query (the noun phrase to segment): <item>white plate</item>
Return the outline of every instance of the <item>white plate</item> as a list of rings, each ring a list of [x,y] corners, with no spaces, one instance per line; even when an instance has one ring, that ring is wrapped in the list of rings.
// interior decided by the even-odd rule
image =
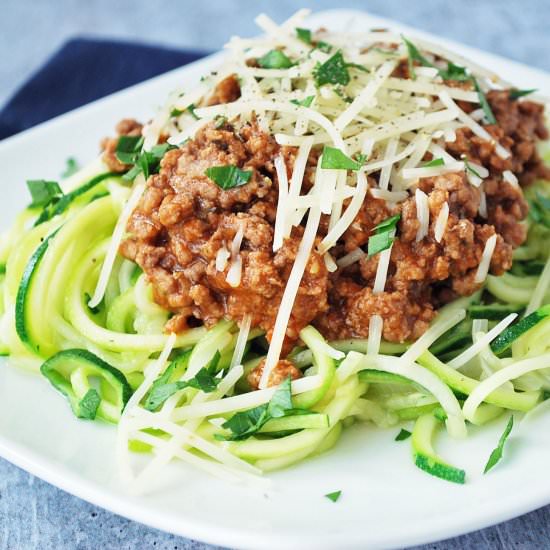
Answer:
[[[550,415],[541,416],[536,424],[516,430],[507,447],[505,459],[487,477],[480,473],[503,428],[503,423],[481,430],[473,430],[469,439],[460,443],[441,441],[441,452],[468,471],[468,483],[461,487],[425,475],[412,464],[408,443],[393,442],[397,430],[382,431],[366,426],[351,428],[332,452],[272,476],[273,487],[266,491],[225,484],[178,463],[169,468],[178,475],[166,489],[145,497],[129,497],[118,484],[114,461],[115,429],[110,426],[79,421],[73,417],[63,398],[38,376],[8,368],[0,368],[0,454],[13,463],[71,493],[121,515],[173,533],[224,546],[244,548],[337,548],[406,546],[454,536],[505,520],[550,502],[550,479],[547,474],[550,452],[550,426]],[[28,199],[24,183],[27,178],[57,177],[67,157],[75,154],[82,162],[92,159],[101,137],[112,133],[113,124],[125,115],[146,119],[171,89],[182,83],[191,83],[218,64],[219,54],[116,94],[0,143],[1,186],[0,215],[2,229],[8,226],[16,212]],[[550,90],[550,76],[511,61],[445,41],[440,41],[498,72],[522,88],[538,87],[543,92]],[[392,26],[412,36],[428,36],[395,23],[356,12],[339,10],[317,14],[310,23],[315,27],[366,29],[370,27]],[[322,495],[340,489],[342,498],[335,505]]]

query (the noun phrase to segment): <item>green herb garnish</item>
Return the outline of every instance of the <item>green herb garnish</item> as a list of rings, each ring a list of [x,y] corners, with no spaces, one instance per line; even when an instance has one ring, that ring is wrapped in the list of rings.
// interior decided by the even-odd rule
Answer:
[[[78,163],[75,158],[71,157],[70,157],[66,159],[66,166],[64,171],[61,175],[62,178],[67,178],[74,174],[79,170],[79,166]]]
[[[394,440],[397,441],[402,441],[408,439],[412,434],[411,432],[405,429],[401,429],[399,433],[397,435]]]
[[[312,44],[312,34],[311,30],[303,28],[296,28],[296,34],[298,39],[308,44]]]
[[[537,89],[522,89],[524,90],[516,89],[510,89],[509,94],[509,99],[514,100],[528,95],[533,93],[537,91]]]
[[[416,46],[403,35],[401,37],[405,44],[407,48],[408,54],[408,65],[410,74],[412,79],[416,79],[416,74],[414,70],[414,61],[420,62],[420,65],[430,67],[435,67],[425,56],[423,56],[420,52]]]
[[[317,49],[325,53],[330,53],[334,47],[328,43],[324,41],[317,41],[315,47],[315,49]]]
[[[478,94],[478,99],[487,120],[491,124],[496,124],[497,121],[487,99],[485,94],[480,87],[476,79],[472,76],[472,81],[476,90]]]
[[[464,158],[463,161],[465,165],[466,171],[481,179],[481,176],[478,171],[474,169],[472,165],[470,164],[466,158]]]
[[[225,116],[221,115],[217,115],[214,120],[214,126],[216,129],[220,129],[221,128],[226,124],[228,119]]]
[[[322,86],[326,84],[339,84],[345,86],[350,82],[350,76],[348,70],[347,64],[344,59],[341,51],[338,51],[324,63],[317,67],[314,74],[317,86]]]
[[[224,166],[217,166],[209,168],[206,170],[205,174],[221,188],[225,190],[244,185],[249,182],[252,176],[253,172],[252,170],[244,171],[233,165],[228,165]]]
[[[115,153],[117,160],[124,164],[134,164],[143,144],[143,137],[139,136],[131,136],[123,135],[119,137],[116,148]]]
[[[293,62],[280,50],[275,49],[266,53],[265,55],[258,59],[258,63],[260,67],[267,69],[285,69],[289,68],[293,66]]]
[[[513,416],[511,416],[504,431],[499,440],[497,447],[493,450],[485,467],[484,472],[485,474],[496,465],[501,459],[503,455],[503,449],[507,439],[513,427]]]
[[[280,418],[289,415],[295,414],[295,410],[292,405],[291,384],[291,379],[289,376],[285,381],[280,384],[274,394],[269,403],[264,404],[249,410],[239,412],[234,415],[221,426],[232,432],[228,437],[217,434],[217,439],[222,440],[237,441],[246,439],[255,434],[272,418]]]
[[[362,164],[345,155],[340,149],[325,146],[323,150],[322,157],[321,168],[326,169],[333,169],[358,170],[361,168]]]
[[[118,151],[119,147],[117,145],[117,158],[126,164],[133,164],[132,168],[124,174],[123,179],[133,181],[141,172],[147,180],[150,174],[157,173],[160,166],[160,162],[168,150],[176,149],[176,146],[166,143],[154,146],[150,151],[140,151],[143,144],[143,137],[134,142],[134,152],[122,151],[122,158]],[[121,139],[129,136],[122,136],[119,140],[119,145]],[[127,142],[129,148],[131,142]]]
[[[27,180],[26,184],[31,195],[32,202],[29,206],[30,208],[43,207],[47,206],[53,201],[57,201],[63,194],[58,182],[40,179],[42,180]]]
[[[337,491],[324,495],[325,497],[334,503],[336,503],[339,499],[341,495],[342,491],[340,490],[338,491]]]
[[[455,64],[451,62],[447,62],[447,70],[438,69],[439,75],[445,80],[464,81],[468,81],[472,79],[471,75],[469,75],[464,67]]]
[[[187,107],[186,111],[187,110],[195,120],[199,120],[200,118],[195,112],[196,107],[194,103],[192,103]]]
[[[305,98],[301,100],[294,99],[290,100],[291,103],[298,106],[309,107],[310,107],[315,97],[314,95]]]
[[[90,420],[95,420],[97,413],[99,407],[101,402],[101,398],[99,394],[96,390],[92,388],[87,392],[79,403],[79,418]]]
[[[220,354],[218,350],[208,365],[200,369],[194,377],[188,380],[184,381],[169,382],[170,378],[173,373],[173,369],[177,367],[177,363],[175,363],[168,368],[163,375],[154,382],[150,392],[145,402],[145,408],[150,411],[155,411],[170,397],[179,391],[188,388],[193,388],[201,391],[205,393],[211,393],[216,390],[221,379],[215,376],[218,366],[220,358]]]
[[[400,213],[385,220],[373,228],[374,234],[369,237],[368,244],[368,256],[370,257],[391,247],[393,243],[396,231],[397,224],[400,218]]]
[[[423,164],[423,167],[432,167],[443,166],[444,164],[444,160],[441,158],[435,158]]]

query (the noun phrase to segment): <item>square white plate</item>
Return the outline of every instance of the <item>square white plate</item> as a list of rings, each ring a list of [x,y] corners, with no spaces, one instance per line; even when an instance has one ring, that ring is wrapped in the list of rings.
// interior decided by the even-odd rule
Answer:
[[[462,487],[425,475],[412,464],[408,442],[393,442],[397,430],[381,431],[364,425],[349,429],[333,451],[284,472],[274,474],[272,487],[268,491],[226,484],[178,463],[169,467],[177,475],[168,488],[145,497],[128,496],[118,483],[114,460],[115,430],[112,426],[76,421],[62,397],[41,377],[0,365],[0,455],[60,488],[121,515],[173,533],[225,546],[244,548],[365,548],[404,546],[446,538],[505,520],[550,502],[550,479],[546,473],[550,462],[550,414],[515,429],[507,447],[505,459],[486,477],[480,473],[502,430],[505,420],[482,430],[471,430],[470,439],[459,442],[440,441],[442,454],[467,471],[468,483]],[[124,116],[146,120],[172,88],[194,82],[220,62],[220,53],[88,105],[0,143],[1,186],[0,229],[8,227],[17,211],[28,201],[24,180],[39,177],[57,177],[67,157],[76,156],[81,162],[93,159],[101,137],[112,134],[114,124]],[[373,27],[394,27],[410,36],[421,36],[441,43],[490,68],[522,88],[537,88],[547,94],[550,89],[550,75],[502,58],[429,36],[387,20],[352,11],[337,10],[317,14],[309,21],[310,26],[358,30]],[[343,497],[335,504],[322,495],[340,489]]]

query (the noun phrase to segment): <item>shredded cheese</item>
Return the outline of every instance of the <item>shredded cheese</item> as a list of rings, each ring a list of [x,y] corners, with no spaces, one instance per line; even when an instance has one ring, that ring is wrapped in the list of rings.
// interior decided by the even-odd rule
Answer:
[[[491,261],[496,245],[497,239],[497,235],[493,233],[487,240],[484,247],[481,260],[475,275],[474,282],[477,283],[483,283],[487,276],[490,266]]]
[[[435,240],[439,243],[442,239],[445,233],[448,221],[449,213],[449,206],[446,201],[442,206],[436,220],[434,231],[434,236]]]
[[[415,198],[417,214],[419,225],[416,236],[416,242],[418,242],[428,235],[429,227],[429,221],[430,214],[429,210],[428,197],[423,191],[417,188],[415,194]]]

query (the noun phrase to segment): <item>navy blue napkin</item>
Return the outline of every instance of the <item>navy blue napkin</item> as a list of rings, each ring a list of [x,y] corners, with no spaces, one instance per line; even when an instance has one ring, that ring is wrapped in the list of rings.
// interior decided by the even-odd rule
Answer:
[[[177,50],[118,41],[109,41],[79,38],[68,42],[25,84],[15,94],[0,112],[0,140],[56,116],[114,92],[196,60],[206,55],[207,52]]]

